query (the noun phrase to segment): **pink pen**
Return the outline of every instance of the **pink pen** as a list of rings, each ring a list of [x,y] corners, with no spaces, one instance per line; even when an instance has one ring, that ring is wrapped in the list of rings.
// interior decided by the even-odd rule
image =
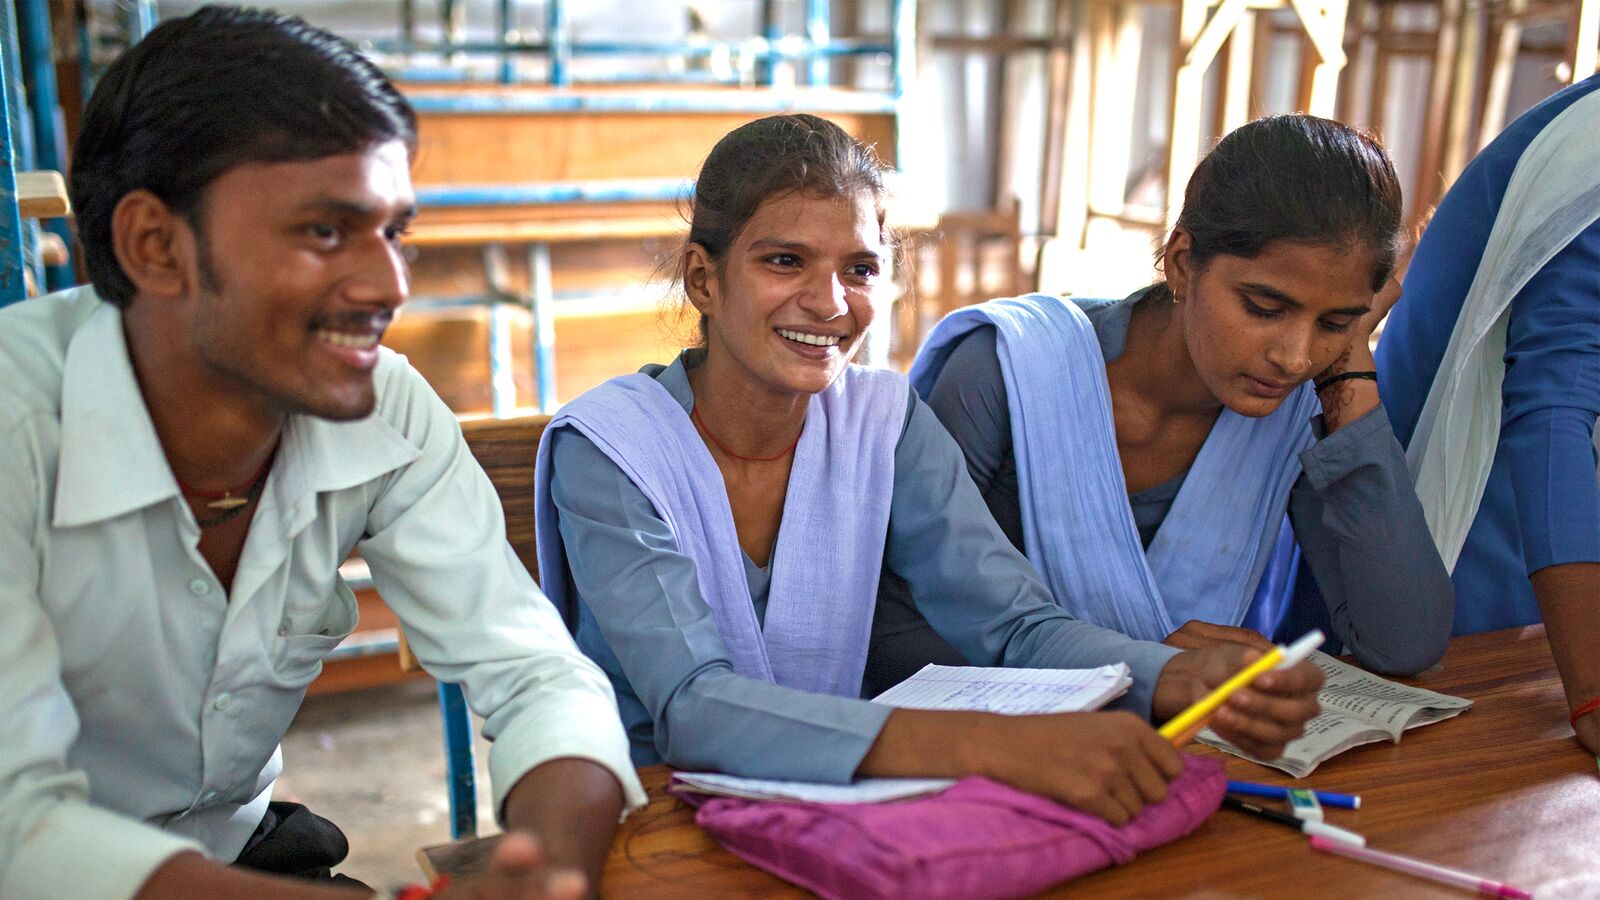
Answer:
[[[1529,900],[1533,895],[1528,891],[1471,874],[1415,859],[1374,849],[1353,846],[1313,835],[1309,842],[1314,849],[1345,856],[1399,872],[1478,892],[1482,895],[1520,900]]]

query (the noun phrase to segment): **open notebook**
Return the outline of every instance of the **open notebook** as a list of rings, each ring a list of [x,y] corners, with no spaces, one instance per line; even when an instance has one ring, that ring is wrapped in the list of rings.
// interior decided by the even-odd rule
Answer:
[[[1018,715],[1096,710],[1125,693],[1133,682],[1125,663],[1092,669],[1069,670],[928,666],[872,701],[901,708],[981,711]],[[940,779],[863,779],[845,785],[746,778],[713,773],[679,772],[673,778],[679,788],[710,794],[748,798],[835,803],[885,802],[935,792],[950,787],[955,781]]]
[[[1383,740],[1398,743],[1404,731],[1456,716],[1471,707],[1473,701],[1387,680],[1318,651],[1309,658],[1324,672],[1325,682],[1318,694],[1321,712],[1306,723],[1304,734],[1288,744],[1278,760],[1262,760],[1251,756],[1207,728],[1197,736],[1201,742],[1259,764],[1277,768],[1299,779],[1307,776],[1324,761],[1354,747]]]

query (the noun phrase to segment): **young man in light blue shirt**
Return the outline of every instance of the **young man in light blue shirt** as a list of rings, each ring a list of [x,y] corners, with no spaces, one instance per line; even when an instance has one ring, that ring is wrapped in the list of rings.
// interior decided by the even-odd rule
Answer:
[[[86,111],[73,162],[71,191],[92,284],[0,311],[0,636],[0,897],[350,897],[351,890],[251,872],[324,873],[343,856],[343,836],[302,808],[269,802],[282,762],[277,746],[326,654],[355,626],[355,601],[337,565],[358,548],[428,671],[463,686],[490,739],[495,807],[508,828],[535,834],[543,850],[519,839],[496,861],[504,896],[575,897],[595,882],[620,813],[644,803],[606,677],[577,651],[562,622],[508,547],[494,490],[467,450],[455,419],[412,367],[377,344],[409,287],[399,240],[416,207],[408,172],[416,135],[412,110],[377,70],[340,39],[286,16],[213,8],[161,25],[108,70]]]

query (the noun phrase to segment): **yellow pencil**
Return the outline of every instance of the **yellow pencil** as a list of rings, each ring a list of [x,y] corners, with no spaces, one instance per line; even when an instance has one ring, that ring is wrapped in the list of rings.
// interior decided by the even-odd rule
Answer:
[[[1324,634],[1319,630],[1313,630],[1287,647],[1279,645],[1162,726],[1158,731],[1162,737],[1180,746],[1193,737],[1215,711],[1235,692],[1249,684],[1263,673],[1274,668],[1287,668],[1301,662],[1324,641]]]

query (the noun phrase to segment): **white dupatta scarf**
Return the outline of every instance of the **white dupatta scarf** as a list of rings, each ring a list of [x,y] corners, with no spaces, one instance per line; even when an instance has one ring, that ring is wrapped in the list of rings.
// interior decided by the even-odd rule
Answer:
[[[1499,440],[1508,317],[1512,299],[1545,264],[1600,216],[1600,90],[1585,95],[1555,117],[1526,148],[1514,170],[1476,272],[1427,398],[1407,453],[1407,461],[1432,534],[1446,567],[1453,571],[1481,503]]]

